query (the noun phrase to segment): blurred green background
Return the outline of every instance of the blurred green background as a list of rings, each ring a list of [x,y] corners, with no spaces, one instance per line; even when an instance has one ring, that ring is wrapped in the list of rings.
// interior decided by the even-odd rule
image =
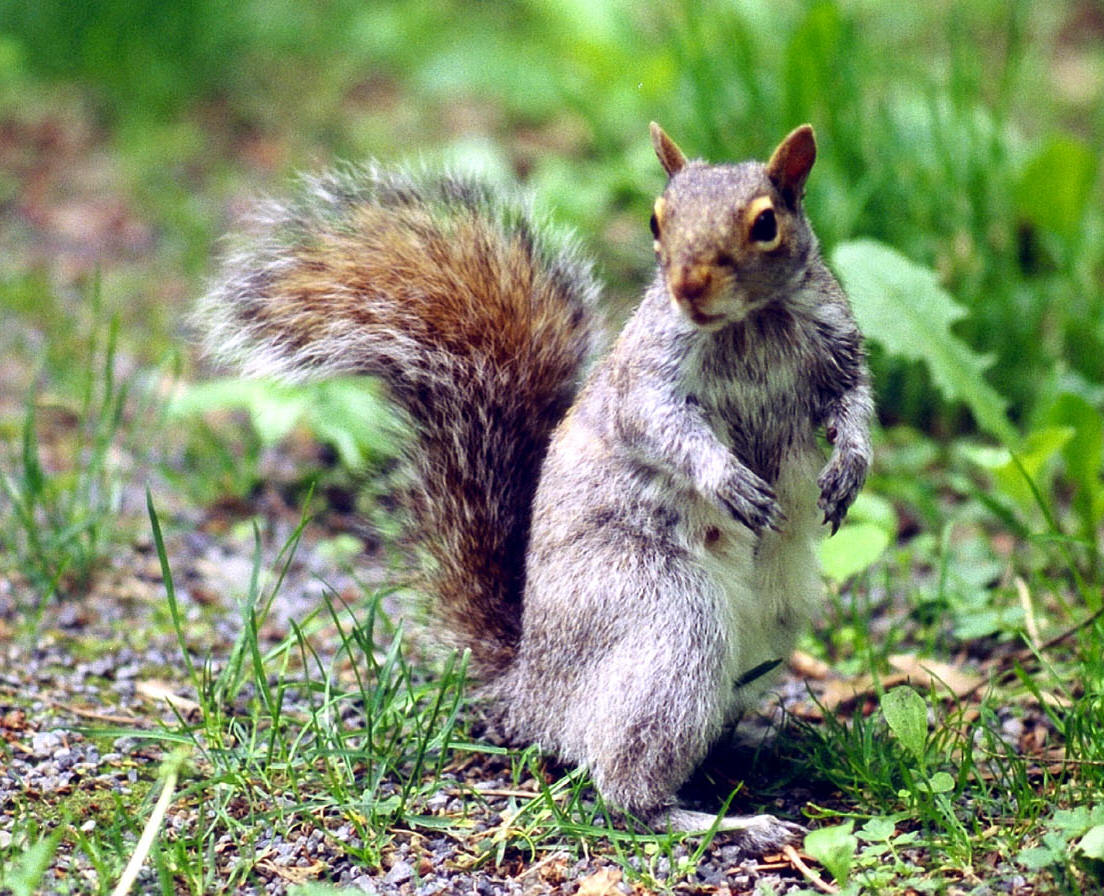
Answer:
[[[1099,408],[1104,380],[1104,233],[1099,149],[1104,138],[1104,5],[1093,0],[893,4],[862,0],[632,3],[619,0],[516,0],[512,2],[217,0],[105,0],[76,4],[62,0],[0,0],[0,287],[5,305],[29,323],[56,306],[47,327],[80,324],[80,279],[100,270],[105,304],[136,323],[121,335],[142,360],[153,361],[181,339],[178,323],[210,268],[216,239],[260,192],[278,192],[290,173],[343,159],[441,157],[524,180],[556,218],[572,224],[599,259],[616,302],[635,296],[651,265],[646,210],[663,181],[647,140],[647,121],[657,119],[690,153],[717,160],[763,157],[797,122],[813,122],[821,147],[807,205],[826,250],[855,237],[875,237],[927,268],[967,311],[953,331],[992,363],[987,375],[1025,431],[1070,391]],[[873,335],[882,417],[944,435],[973,428],[969,414],[941,400],[922,366],[881,352]]]

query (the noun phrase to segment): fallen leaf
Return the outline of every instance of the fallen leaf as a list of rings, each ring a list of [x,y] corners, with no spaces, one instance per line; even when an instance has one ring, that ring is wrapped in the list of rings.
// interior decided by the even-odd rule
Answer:
[[[798,650],[793,652],[789,660],[789,665],[795,673],[807,679],[824,680],[830,675],[831,671],[829,664],[803,651]]]
[[[794,710],[795,714],[804,718],[819,719],[823,717],[823,711],[840,712],[849,709],[859,702],[875,696],[874,679],[869,675],[861,675],[850,678],[829,679],[822,690],[818,691],[818,704],[803,704]],[[886,689],[907,682],[907,676],[899,673],[880,677],[879,682]]]
[[[136,692],[140,695],[155,702],[166,703],[186,716],[201,713],[201,706],[191,699],[179,696],[174,691],[172,685],[162,681],[150,679],[138,681],[136,685]]]
[[[21,732],[27,730],[27,718],[24,710],[16,708],[5,712],[0,719],[0,728],[2,728],[7,732]]]
[[[890,656],[889,662],[895,671],[879,677],[878,683],[884,692],[902,684],[909,684],[924,692],[933,689],[937,692],[961,698],[973,693],[986,681],[981,676],[964,671],[961,667],[938,661],[907,654]],[[849,678],[828,678],[818,693],[818,705],[804,703],[794,708],[793,713],[803,718],[820,719],[824,711],[843,712],[868,699],[876,699],[875,681],[872,676],[864,674]],[[821,677],[809,674],[810,679]]]
[[[623,896],[618,886],[622,879],[622,872],[618,869],[605,868],[598,871],[581,881],[576,896]]]
[[[942,662],[909,654],[900,654],[889,657],[889,662],[892,667],[907,676],[909,682],[920,690],[933,689],[937,692],[948,691],[956,697],[964,697],[974,692],[984,683],[984,679],[957,666]]]
[[[317,879],[328,867],[324,862],[317,860],[307,866],[293,865],[281,865],[270,861],[258,862],[257,867],[293,884],[303,884]]]

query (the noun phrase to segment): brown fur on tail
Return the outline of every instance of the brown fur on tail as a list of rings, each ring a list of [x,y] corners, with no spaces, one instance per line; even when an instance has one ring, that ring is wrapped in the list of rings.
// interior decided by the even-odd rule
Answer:
[[[200,305],[199,316],[210,354],[238,365],[248,374],[306,380],[345,372],[379,375],[411,421],[415,437],[404,453],[414,470],[409,534],[430,557],[424,585],[451,636],[472,650],[474,671],[481,677],[496,677],[512,659],[520,633],[521,599],[531,503],[551,432],[571,404],[597,337],[593,309],[598,290],[588,266],[561,235],[536,225],[526,207],[470,179],[348,168],[319,178],[306,179],[293,202],[265,207],[244,247],[229,253],[217,285]]]

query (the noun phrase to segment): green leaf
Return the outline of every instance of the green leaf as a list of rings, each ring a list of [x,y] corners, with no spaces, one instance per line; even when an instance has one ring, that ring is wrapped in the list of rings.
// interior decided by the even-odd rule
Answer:
[[[857,319],[867,337],[881,344],[890,354],[926,363],[933,382],[947,399],[962,401],[970,410],[980,427],[1002,442],[1013,442],[1016,434],[1006,415],[1007,402],[984,380],[983,373],[989,362],[952,334],[950,326],[967,314],[939,284],[934,272],[916,264],[890,247],[876,241],[863,239],[839,244],[831,255],[831,261],[852,301]]]
[[[393,455],[400,426],[398,415],[381,395],[377,384],[366,378],[348,377],[307,384],[291,385],[265,380],[223,379],[192,385],[181,391],[170,404],[170,416],[181,417],[222,409],[246,409],[263,446],[272,446],[287,436],[296,425],[304,425],[317,440],[333,445],[344,465],[350,469],[362,468],[368,459]]]
[[[952,792],[955,786],[954,778],[946,771],[938,771],[931,775],[927,782],[927,787],[930,792],[934,794],[938,794]]]
[[[1104,862],[1104,825],[1097,825],[1090,829],[1081,839],[1076,846],[1076,850],[1085,857],[1100,862]]]
[[[1016,856],[1017,863],[1032,871],[1038,871],[1057,863],[1064,857],[1046,846],[1038,846],[1022,849]]]
[[[1071,393],[1064,393],[1057,398],[1046,417],[1051,425],[1073,427],[1074,437],[1063,447],[1063,454],[1070,476],[1080,485],[1091,483],[1099,485],[1098,474],[1104,463],[1104,419],[1097,408],[1081,396]]]
[[[305,422],[316,438],[333,445],[344,465],[350,469],[361,469],[369,460],[394,455],[400,426],[397,412],[382,396],[377,383],[363,378],[340,378],[319,383],[314,386],[313,400],[305,415]]]
[[[839,884],[844,885],[848,878],[853,860],[858,849],[858,840],[852,832],[853,822],[849,821],[843,825],[821,828],[810,832],[805,836],[804,848],[806,852],[822,864]]]
[[[847,521],[853,523],[869,523],[875,525],[889,533],[896,533],[898,525],[897,515],[893,505],[889,500],[870,492],[862,492],[856,498],[847,515]]]
[[[1069,809],[1056,809],[1053,814],[1048,825],[1063,833],[1067,839],[1084,834],[1092,827],[1098,824],[1104,824],[1104,806],[1093,807],[1092,812],[1086,805],[1079,805]]]
[[[818,547],[823,573],[835,582],[842,582],[870,567],[883,553],[890,542],[890,535],[884,528],[871,523],[857,523],[843,526],[835,535],[822,541]]]
[[[1104,466],[1104,418],[1093,405],[1081,396],[1071,393],[1064,393],[1058,397],[1045,418],[1050,425],[1073,428],[1073,435],[1061,449],[1067,475],[1077,489],[1073,499],[1073,506],[1081,518],[1083,530],[1087,535],[1097,529],[1104,518],[1104,486],[1098,473]]]
[[[927,722],[927,706],[923,698],[910,687],[902,685],[886,693],[881,700],[881,709],[890,728],[908,752],[920,763],[924,762],[928,727]]]
[[[1010,499],[1021,509],[1027,510],[1036,504],[1034,493],[1024,474],[1045,494],[1049,491],[1044,479],[1049,462],[1058,455],[1076,434],[1071,427],[1050,427],[1030,432],[1015,449],[1015,460],[1009,448],[973,446],[965,449],[966,457],[989,473],[997,490]]]
[[[887,842],[894,838],[896,831],[896,824],[893,818],[884,816],[876,816],[869,819],[858,832],[858,836],[866,842]]]
[[[1096,174],[1097,156],[1084,142],[1068,135],[1061,135],[1051,139],[1034,157],[1027,162],[1017,185],[1016,197],[1019,214],[1037,226],[1054,232],[1066,238],[1073,236],[1079,229],[1092,193],[1092,185]]]

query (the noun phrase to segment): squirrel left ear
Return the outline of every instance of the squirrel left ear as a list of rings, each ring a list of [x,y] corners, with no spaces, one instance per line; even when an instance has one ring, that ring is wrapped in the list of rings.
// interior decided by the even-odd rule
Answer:
[[[661,164],[668,176],[672,176],[686,165],[686,157],[678,146],[662,129],[656,122],[650,122],[650,131],[654,149]]]
[[[767,175],[789,201],[799,201],[803,195],[805,182],[814,163],[816,155],[816,144],[813,128],[808,124],[803,124],[791,132],[779,145],[775,150],[767,164]]]

